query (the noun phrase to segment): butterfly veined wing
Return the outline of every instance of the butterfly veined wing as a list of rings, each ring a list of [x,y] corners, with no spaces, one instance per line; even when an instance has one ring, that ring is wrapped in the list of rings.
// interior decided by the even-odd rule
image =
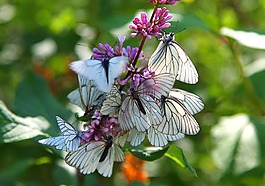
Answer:
[[[177,43],[174,39],[174,35],[175,34],[171,33],[170,34],[162,36],[161,41],[157,48],[150,58],[148,63],[148,67],[150,71],[155,72],[155,74],[167,73],[171,73],[175,75],[177,81],[178,80],[186,83],[193,84],[194,84],[198,82],[198,74],[196,69],[192,62],[180,44]]]
[[[129,133],[127,140],[132,146],[137,146],[141,144],[144,140],[145,138],[146,132],[140,132],[134,128],[130,130]]]
[[[105,141],[91,141],[84,145],[79,147],[77,151],[69,153],[66,157],[65,159],[66,163],[70,165],[79,169],[81,173],[85,174],[89,174],[95,171],[97,169],[99,173],[105,177],[110,177],[112,173],[113,165],[114,161],[123,161],[124,159],[124,155],[120,148],[114,143],[110,143]],[[106,156],[103,159],[102,156]]]
[[[74,152],[72,152],[68,153],[65,159],[66,163],[71,166],[75,167],[81,170],[83,170],[82,173],[87,174],[94,172],[96,170],[99,160],[104,149],[105,142],[101,141],[92,141],[81,146]]]
[[[54,137],[45,139],[39,140],[39,143],[48,145],[53,146],[57,149],[62,150],[64,150],[70,152],[77,150],[80,144],[80,139],[79,132],[75,130],[75,128],[70,124],[66,122],[61,118],[58,116],[56,116],[57,123],[63,135],[63,136]]]
[[[193,115],[203,110],[204,106],[204,104],[201,98],[198,96],[192,93],[179,89],[172,89],[170,92],[169,97],[172,97],[178,99],[192,115]]]
[[[80,138],[79,134],[72,125],[68,123],[58,116],[56,116],[56,119],[59,127],[62,133],[65,138],[64,142],[65,142],[67,150],[66,148],[66,150],[71,152],[77,150],[80,144]]]
[[[144,94],[150,95],[159,99],[161,98],[161,95],[167,96],[174,85],[175,79],[174,75],[169,73],[162,73],[149,78],[143,81],[139,86],[138,91]]]
[[[162,133],[156,129],[158,128],[153,126],[149,128],[148,133],[148,139],[151,144],[155,146],[160,147],[164,146],[168,144],[167,136],[163,133]]]
[[[166,135],[167,140],[170,141],[176,141],[184,138],[186,136],[184,134],[180,133],[179,133],[175,135]]]
[[[157,130],[165,134],[171,135],[175,135],[179,133],[181,133],[190,135],[194,135],[198,133],[200,129],[199,125],[195,119],[192,115],[179,100],[171,97],[163,97],[162,95],[161,100],[161,106],[162,112],[164,116],[164,122],[161,123],[157,128]]]
[[[156,102],[155,98],[160,98],[160,95],[168,95],[174,83],[174,75],[163,73],[165,74],[160,74],[145,80],[140,84],[137,90],[131,89],[131,94],[125,97],[122,103],[119,113],[119,117],[120,125],[122,130],[129,130],[135,127],[139,132],[143,132],[147,130],[151,125],[157,125],[162,122],[162,118],[161,111],[159,107]]]
[[[59,150],[63,150],[65,151],[67,150],[66,145],[64,142],[65,138],[64,136],[59,136],[57,137],[53,137],[39,140],[38,142],[45,145],[53,146],[57,149]]]
[[[122,151],[119,147],[114,144],[113,144],[111,148],[110,148],[107,156],[103,162],[99,162],[97,169],[99,173],[105,177],[110,177],[112,175],[113,165],[114,161],[120,162],[124,161],[124,155]]]
[[[151,96],[142,94],[142,95],[139,94],[137,98],[133,97],[132,95],[128,95],[123,101],[120,109],[118,119],[119,117],[120,126],[122,130],[129,130],[135,127],[138,131],[142,132],[147,130],[151,125],[151,124],[155,124],[155,125],[159,124],[162,120],[161,110],[155,101]],[[138,105],[141,104],[141,106]],[[137,94],[139,93],[134,93]]]
[[[114,82],[114,79],[121,75],[128,63],[128,58],[123,56],[118,56],[110,59],[106,58],[105,57],[102,61],[93,59],[82,61],[83,60],[73,62],[70,64],[70,68],[78,74],[83,76],[89,80],[94,80],[99,90],[103,91],[104,92],[109,92],[111,89]]]
[[[116,86],[114,85],[109,93],[107,94],[106,99],[103,103],[102,107],[101,108],[101,113],[104,115],[108,115],[112,113],[113,113],[118,110],[121,104],[121,96],[120,92]]]

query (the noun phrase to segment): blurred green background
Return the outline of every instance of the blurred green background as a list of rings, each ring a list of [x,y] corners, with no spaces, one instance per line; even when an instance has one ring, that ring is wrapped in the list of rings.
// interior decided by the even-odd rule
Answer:
[[[0,0],[0,98],[5,103],[6,107],[18,116],[27,117],[27,121],[8,112],[1,102],[0,141],[0,185],[77,185],[75,170],[66,165],[63,161],[64,154],[50,148],[45,148],[37,143],[43,133],[35,132],[40,131],[53,135],[58,135],[59,130],[53,116],[58,115],[68,121],[74,121],[66,95],[78,86],[75,74],[68,69],[68,64],[74,60],[90,58],[92,48],[100,42],[113,45],[117,44],[116,35],[127,35],[125,45],[138,46],[140,39],[130,39],[128,26],[133,18],[141,11],[151,12],[153,6],[146,0],[96,0],[71,0],[67,1],[59,0]],[[176,144],[184,150],[191,165],[196,169],[198,178],[166,157],[146,164],[151,186],[162,186],[177,185],[190,186],[243,185],[241,186],[265,185],[265,82],[265,55],[264,48],[265,20],[265,0],[184,0],[172,6],[166,6],[174,16],[172,27],[166,31],[176,32],[176,40],[183,46],[195,65],[200,75],[200,80],[195,86],[177,82],[175,86],[198,94],[203,98],[205,105],[204,111],[195,116],[201,127],[200,133],[195,136],[188,136]],[[101,177],[96,173],[85,177],[85,182],[91,185],[128,185],[122,178],[118,163],[113,177],[109,179]],[[144,50],[145,54],[150,56],[159,42],[154,38],[147,41]],[[22,128],[17,127],[17,123],[25,123]],[[37,131],[28,131],[33,125]],[[223,27],[244,32],[234,32]],[[254,36],[248,33],[255,32]],[[28,126],[29,120],[32,125]]]

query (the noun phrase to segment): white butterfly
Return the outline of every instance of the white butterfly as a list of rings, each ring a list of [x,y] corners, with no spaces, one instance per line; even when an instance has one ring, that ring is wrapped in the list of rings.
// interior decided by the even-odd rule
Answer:
[[[56,116],[56,119],[59,127],[63,135],[64,136],[53,137],[39,140],[38,142],[42,144],[53,146],[57,149],[60,150],[62,150],[70,152],[77,150],[80,144],[80,139],[79,132],[75,130],[75,128],[70,124],[66,122],[61,118],[58,116]]]
[[[157,48],[150,58],[148,63],[148,67],[150,71],[155,72],[155,74],[166,73],[171,73],[175,75],[177,81],[178,80],[186,83],[193,84],[194,84],[198,82],[198,74],[196,69],[192,62],[184,50],[174,39],[174,33],[170,33],[170,34],[162,36],[161,41]]]
[[[161,97],[161,110],[163,114],[165,122],[162,122],[157,128],[157,130],[165,134],[172,135],[174,135],[180,133],[186,134],[193,135],[197,134],[199,132],[200,128],[196,120],[195,119],[192,115],[202,110],[203,108],[203,103],[201,99],[196,95],[177,89],[173,89],[170,93],[168,97],[167,97],[163,95]]]
[[[157,130],[157,126],[151,126],[148,130],[144,132],[140,132],[135,129],[134,128],[130,130],[127,141],[133,146],[137,146],[141,144],[144,140],[147,133],[148,139],[148,140],[150,143],[152,145],[160,147],[165,146],[167,145],[169,141],[176,141],[181,139],[184,138],[185,135],[181,133],[179,133],[175,135],[169,135],[162,133],[161,132]]]
[[[90,111],[94,110],[95,107],[102,104],[106,97],[105,93],[99,90],[95,84],[96,83],[92,80],[88,80],[83,77],[84,76],[78,75],[79,88],[69,93],[67,97],[72,103],[78,106],[84,110],[86,115]]]
[[[108,141],[92,141],[86,144],[79,147],[77,151],[73,152],[71,152],[67,155],[65,159],[66,163],[70,165],[79,169],[81,173],[85,174],[89,174],[94,172],[97,169],[98,172],[105,177],[110,177],[112,174],[113,165],[114,161],[120,162],[124,161],[124,154],[118,145],[116,144],[114,139],[110,138],[106,140]]]
[[[73,62],[70,64],[70,68],[78,74],[83,76],[89,80],[94,80],[99,90],[103,91],[104,92],[108,92],[111,90],[112,86],[114,83],[114,79],[121,75],[128,63],[128,58],[123,56],[118,56],[110,59],[108,57],[104,57],[101,61],[99,60],[93,59],[85,60],[81,60]]]
[[[167,95],[172,87],[174,83],[174,76],[171,74],[160,74],[143,81],[136,89],[132,88],[130,90],[130,94],[125,97],[120,108],[118,117],[120,124],[121,130],[129,130],[135,127],[139,132],[143,132],[147,130],[151,125],[159,125],[162,121],[162,117],[161,110],[156,102],[155,97],[162,95]]]
[[[121,104],[121,94],[117,87],[114,85],[109,93],[107,93],[106,100],[104,101],[100,111],[101,111],[102,115],[108,115],[112,113],[113,113],[118,110]]]
[[[204,106],[204,104],[202,100],[199,96],[194,94],[180,89],[175,89],[175,88],[171,90],[169,94],[170,97],[173,97],[178,99],[192,115],[196,114],[203,110]]]

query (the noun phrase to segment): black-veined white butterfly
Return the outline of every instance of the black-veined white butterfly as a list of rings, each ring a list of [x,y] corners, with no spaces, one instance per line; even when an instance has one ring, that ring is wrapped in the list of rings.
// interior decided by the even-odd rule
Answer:
[[[64,136],[53,137],[39,140],[38,142],[42,144],[53,146],[57,149],[62,150],[69,152],[73,152],[73,151],[77,150],[80,144],[80,139],[79,132],[75,130],[75,128],[70,124],[66,122],[61,118],[58,116],[56,116],[56,119],[59,127],[63,135]]]
[[[167,145],[169,141],[176,141],[181,139],[184,138],[184,134],[180,133],[179,133],[175,135],[169,135],[162,133],[161,132],[157,130],[157,126],[152,126],[145,132],[140,132],[138,131],[134,128],[129,131],[129,133],[127,141],[133,146],[137,146],[141,144],[144,140],[147,132],[148,140],[150,143],[152,145],[160,147]]]
[[[92,80],[88,80],[82,76],[80,75],[78,75],[79,88],[69,93],[67,97],[72,103],[78,106],[84,110],[86,116],[89,112],[93,112],[96,107],[102,104],[102,103],[106,98],[106,93],[103,92],[98,89],[94,81]]]
[[[121,130],[129,130],[135,127],[139,132],[143,132],[147,130],[151,125],[159,125],[162,121],[162,116],[160,108],[156,102],[155,97],[166,94],[167,95],[172,87],[174,83],[174,76],[171,74],[159,74],[143,81],[136,89],[132,88],[130,90],[130,94],[125,97],[120,108],[118,117],[120,124]]]
[[[92,141],[79,147],[77,151],[73,152],[71,152],[67,155],[65,159],[66,163],[70,165],[79,169],[81,173],[85,174],[89,174],[94,172],[96,170],[102,175],[105,177],[110,177],[112,174],[113,165],[114,161],[120,162],[124,161],[124,154],[120,148],[115,142],[115,141],[116,140],[111,137],[105,141]]]
[[[176,89],[174,88],[170,91],[169,96],[169,97],[173,97],[179,100],[192,115],[196,114],[203,110],[204,106],[204,104],[201,98],[197,95],[180,89]]]
[[[78,74],[83,76],[89,80],[94,80],[99,90],[103,91],[104,92],[108,92],[111,90],[112,86],[114,83],[114,79],[121,75],[128,63],[128,58],[123,56],[118,56],[110,59],[108,57],[104,57],[101,61],[99,60],[93,59],[85,60],[81,60],[73,62],[70,64],[70,68]]]
[[[164,117],[164,122],[161,123],[157,128],[157,130],[164,134],[173,135],[180,133],[186,134],[193,135],[197,134],[199,132],[200,128],[197,122],[190,112],[183,104],[183,100],[179,100],[178,98],[172,96],[172,94],[167,97],[162,95],[161,98],[161,107],[162,113]],[[193,107],[187,107],[192,111]]]
[[[174,39],[174,33],[169,33],[171,34],[164,34],[160,40],[162,40],[161,41],[157,48],[150,58],[148,64],[148,69],[156,74],[165,73],[171,73],[175,75],[177,81],[178,80],[186,83],[193,84],[194,84],[198,82],[198,74],[196,69],[192,62],[184,50]]]
[[[113,113],[118,110],[121,104],[121,94],[117,87],[114,85],[109,93],[107,93],[106,98],[106,100],[104,101],[100,111],[101,111],[102,115],[108,115],[112,113]]]

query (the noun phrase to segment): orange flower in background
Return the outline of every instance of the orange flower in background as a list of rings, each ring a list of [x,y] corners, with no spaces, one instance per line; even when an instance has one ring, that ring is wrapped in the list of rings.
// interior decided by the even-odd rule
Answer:
[[[144,169],[144,161],[133,156],[132,154],[128,153],[125,156],[125,160],[122,164],[122,170],[125,176],[129,183],[136,181],[144,183],[148,182],[148,175],[146,171]]]

